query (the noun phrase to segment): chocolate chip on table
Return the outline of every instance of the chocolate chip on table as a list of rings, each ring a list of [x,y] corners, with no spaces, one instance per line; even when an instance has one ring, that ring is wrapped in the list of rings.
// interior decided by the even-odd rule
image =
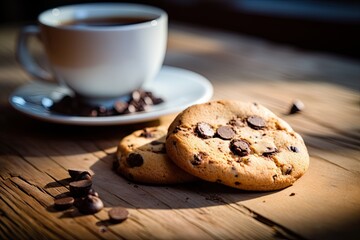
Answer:
[[[90,195],[94,196],[99,197],[99,195],[95,190],[91,188],[88,193],[88,195]]]
[[[82,197],[87,195],[90,190],[92,186],[92,181],[90,180],[80,180],[78,181],[74,181],[69,184],[70,191],[72,195],[72,196],[77,197]]]
[[[221,139],[228,140],[232,139],[235,135],[235,133],[233,129],[229,126],[220,126],[217,130],[216,132],[217,134]]]
[[[54,207],[59,210],[64,210],[70,208],[74,203],[75,199],[72,197],[64,197],[60,198],[55,198],[54,201]]]
[[[91,195],[87,195],[87,196],[80,200],[78,206],[79,211],[84,214],[93,214],[98,212],[103,209],[104,205],[101,199],[95,196]]]
[[[292,105],[289,111],[289,114],[294,114],[303,110],[305,106],[303,102],[299,100],[294,100],[296,101],[293,101]]]
[[[251,116],[247,118],[247,122],[250,127],[256,130],[262,129],[262,128],[266,127],[266,123],[264,119],[258,116]]]
[[[288,147],[290,151],[291,150],[293,152],[298,153],[299,151],[299,149],[295,146],[290,146]]]
[[[122,207],[113,207],[108,213],[109,217],[112,222],[121,222],[127,219],[129,215],[129,213],[127,209]]]
[[[81,173],[77,176],[76,175],[75,181],[84,180],[91,180],[92,178],[91,174],[89,172],[85,171]]]
[[[139,154],[135,153],[131,153],[131,155],[130,153],[126,160],[127,163],[130,168],[137,167],[138,167],[142,166],[144,161],[142,156]]]
[[[215,133],[211,126],[208,124],[203,122],[199,122],[198,124],[197,122],[196,128],[195,130],[199,137],[204,138],[204,139],[211,138],[213,137]]]
[[[230,142],[230,149],[235,155],[242,156],[246,156],[250,153],[250,149],[249,145],[246,141],[239,139],[235,139]]]
[[[79,169],[68,169],[68,172],[71,178],[74,180],[81,174],[85,172],[86,173],[88,173],[91,177],[91,175],[88,171]]]

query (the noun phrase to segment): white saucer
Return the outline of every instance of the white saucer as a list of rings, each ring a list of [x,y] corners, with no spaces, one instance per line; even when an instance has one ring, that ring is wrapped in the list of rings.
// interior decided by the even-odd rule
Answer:
[[[64,95],[70,92],[68,88],[54,84],[35,81],[29,83],[16,89],[9,99],[10,104],[17,110],[27,115],[38,119],[56,123],[78,125],[107,125],[126,124],[142,122],[156,119],[164,115],[179,112],[191,105],[208,101],[212,96],[213,92],[213,88],[211,84],[205,77],[193,72],[175,67],[163,66],[156,79],[149,84],[142,87],[147,90],[152,91],[155,95],[164,99],[163,103],[151,107],[150,111],[115,116],[95,117],[84,117],[64,115],[50,111],[46,106],[46,101],[50,99],[55,100],[59,99]]]

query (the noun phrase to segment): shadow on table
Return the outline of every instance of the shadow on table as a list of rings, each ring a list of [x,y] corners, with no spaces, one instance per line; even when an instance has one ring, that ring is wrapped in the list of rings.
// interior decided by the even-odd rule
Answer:
[[[115,155],[108,155],[101,159],[91,166],[91,169],[95,174],[93,178],[93,186],[105,202],[105,205],[109,207],[117,206],[121,206],[129,208],[144,209],[175,209],[198,208],[219,205],[226,205],[231,203],[235,203],[264,196],[275,193],[278,191],[266,192],[251,192],[229,187],[216,183],[207,182],[200,180],[190,183],[166,185],[155,185],[138,183],[130,181],[117,174],[112,168],[112,164],[115,159]]]

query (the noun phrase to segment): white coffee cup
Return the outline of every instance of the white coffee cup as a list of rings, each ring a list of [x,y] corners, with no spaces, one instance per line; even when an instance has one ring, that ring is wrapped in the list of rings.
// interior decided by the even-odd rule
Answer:
[[[167,41],[167,14],[161,9],[145,5],[122,3],[91,3],[65,6],[47,10],[38,16],[39,26],[25,26],[20,33],[17,48],[17,56],[18,60],[28,73],[37,79],[52,81],[56,80],[60,84],[64,84],[77,94],[87,99],[110,99],[125,95],[136,89],[141,87],[144,83],[153,79],[161,68],[165,56]],[[28,50],[27,45],[29,37],[37,35],[43,44],[50,71],[45,70],[36,63]],[[144,22],[123,24],[93,25],[106,19],[134,18],[144,18]],[[92,25],[88,23],[79,25],[83,21],[93,21]]]

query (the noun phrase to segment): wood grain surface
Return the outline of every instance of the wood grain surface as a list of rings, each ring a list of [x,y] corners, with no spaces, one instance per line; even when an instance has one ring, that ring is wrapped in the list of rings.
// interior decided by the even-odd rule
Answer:
[[[24,116],[9,107],[7,97],[19,86],[31,80],[15,61],[14,50],[18,27],[4,26],[0,28],[0,239],[360,239],[360,65],[358,61],[322,53],[307,52],[288,46],[276,45],[266,41],[229,33],[171,24],[165,64],[191,70],[203,75],[210,80],[214,87],[214,99],[231,99],[261,103],[284,119],[304,137],[312,160],[308,172],[292,186],[280,191],[268,192],[247,192],[211,183],[201,182],[168,186],[139,185],[127,181],[113,172],[111,166],[118,141],[128,133],[144,127],[170,123],[175,115],[166,116],[154,121],[130,125],[97,127],[60,125],[43,122]],[[53,206],[54,197],[68,191],[68,168],[88,169],[94,174],[93,185],[105,204],[105,209],[95,215],[82,215],[74,208],[64,211],[56,211]],[[114,224],[108,220],[107,211],[113,206],[124,206],[130,211],[130,217],[122,223]],[[292,115],[287,115],[293,99],[301,99],[305,105],[304,112]]]

